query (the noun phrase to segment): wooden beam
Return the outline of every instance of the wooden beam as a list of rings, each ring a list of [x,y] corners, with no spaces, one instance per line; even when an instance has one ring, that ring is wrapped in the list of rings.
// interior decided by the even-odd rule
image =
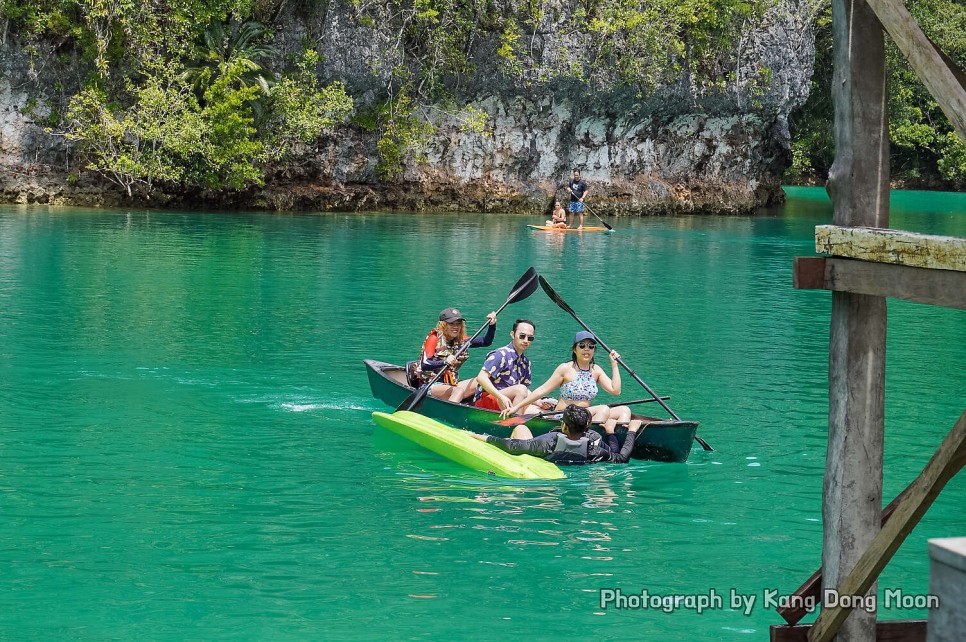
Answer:
[[[926,642],[927,637],[927,620],[898,620],[894,621],[881,621],[876,623],[876,642]],[[792,626],[774,625],[770,627],[770,642],[808,642],[808,633],[812,626],[811,624]]]
[[[883,26],[909,61],[910,65],[936,100],[963,141],[966,141],[966,93],[955,72],[945,62],[942,56],[926,36],[900,0],[866,0]]]
[[[795,257],[793,272],[793,287],[797,289],[819,289],[901,299],[919,303],[966,310],[966,272],[926,269],[847,259],[816,257]]]
[[[830,290],[862,293],[876,296],[896,298],[922,303],[961,309],[966,309],[966,272],[926,269],[842,259],[829,259],[826,263],[826,284]]]
[[[884,430],[884,376],[885,368],[886,302],[884,298],[833,291],[829,351],[829,435],[823,491],[823,571],[827,585],[837,586],[850,572],[880,527]],[[872,9],[862,0],[832,0],[832,20],[834,69],[832,90],[835,109],[835,159],[829,173],[828,190],[832,199],[834,224],[846,226],[889,227],[889,149],[884,32]],[[848,620],[841,639],[853,642],[873,642],[875,635],[875,614],[862,611]]]
[[[816,252],[833,256],[915,267],[947,270],[966,271],[966,238],[921,234],[899,230],[861,227],[846,227],[831,225],[816,226]]]
[[[926,466],[910,487],[909,493],[899,502],[891,518],[879,532],[844,581],[838,584],[837,590],[839,595],[864,596],[869,593],[879,574],[946,485],[966,464],[966,411],[964,411]],[[833,638],[853,609],[837,605],[830,608],[823,608],[808,635],[809,642],[828,642]]]

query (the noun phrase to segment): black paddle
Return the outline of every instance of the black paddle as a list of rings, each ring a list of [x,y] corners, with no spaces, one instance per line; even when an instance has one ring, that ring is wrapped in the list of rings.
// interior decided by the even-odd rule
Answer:
[[[553,289],[541,275],[538,278],[540,285],[550,298],[562,309],[571,315],[584,329],[593,334],[597,339],[597,341],[606,352],[611,353],[610,348],[579,318],[575,312]],[[627,365],[620,357],[617,361],[648,393],[652,395],[669,414],[676,420],[680,421],[680,417]],[[714,450],[706,441],[695,435],[695,439],[701,445],[704,450],[709,451]]]
[[[605,221],[593,211],[590,207],[585,205],[585,209],[598,219],[608,230],[613,230],[613,227]]]
[[[564,411],[555,409],[541,412],[533,415],[520,415],[503,420],[498,420],[490,422],[502,426],[513,426],[523,424],[530,420],[556,414],[560,414]],[[616,402],[605,405],[608,407],[627,406],[658,401],[654,398],[647,398],[625,402]],[[662,396],[661,400],[669,400],[670,396]]]
[[[536,289],[538,275],[532,266],[524,274],[514,286],[503,305],[496,311],[497,315],[508,305],[522,300],[530,296]],[[427,383],[416,390],[399,405],[396,410],[412,410],[420,406],[430,388],[450,366],[444,365]],[[486,323],[471,337],[464,342],[454,356],[458,356],[468,349],[471,343],[490,323]]]

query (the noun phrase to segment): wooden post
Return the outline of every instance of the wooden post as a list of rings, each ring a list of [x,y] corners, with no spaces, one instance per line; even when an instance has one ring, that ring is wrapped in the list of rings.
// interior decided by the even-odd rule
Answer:
[[[881,522],[886,318],[886,301],[882,297],[833,291],[830,337],[829,390],[830,394],[828,451],[823,492],[823,555],[824,587],[835,588],[846,578],[877,533]],[[833,204],[835,225],[848,226],[888,227],[889,170],[884,35],[878,20],[864,0],[833,0],[834,86],[836,158],[830,171],[828,188]],[[875,613],[854,612],[838,631],[839,642],[875,642]]]

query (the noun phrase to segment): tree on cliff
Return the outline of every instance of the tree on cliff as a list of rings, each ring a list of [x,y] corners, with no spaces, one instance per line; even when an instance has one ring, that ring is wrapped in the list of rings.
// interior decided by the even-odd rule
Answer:
[[[85,165],[132,194],[135,185],[239,189],[262,183],[267,172],[290,160],[298,147],[315,141],[320,135],[348,117],[353,105],[341,82],[322,87],[317,76],[318,54],[309,48],[276,73],[262,67],[260,62],[274,56],[270,30],[257,21],[236,19],[234,15],[253,15],[253,6],[245,0],[226,0],[220,3],[184,0],[148,4],[113,0],[30,2],[26,0],[5,0],[3,16],[14,21],[23,36],[37,43],[58,41],[60,46],[78,48],[90,63],[88,79],[65,107],[63,120],[51,124],[83,154]]]
[[[745,65],[741,48],[778,0],[517,0],[495,4],[486,0],[350,0],[345,6],[275,0],[158,0],[148,3],[125,0],[4,0],[0,8],[12,30],[39,51],[78,54],[90,73],[68,103],[52,106],[61,130],[87,158],[88,165],[130,191],[138,184],[237,188],[260,183],[268,172],[277,171],[348,113],[350,102],[341,84],[318,85],[326,62],[295,56],[284,65],[274,47],[284,42],[292,50],[287,33],[274,34],[284,19],[302,11],[309,22],[345,10],[355,34],[369,34],[382,50],[366,60],[382,87],[366,91],[366,103],[354,112],[353,124],[377,132],[378,175],[391,180],[405,163],[417,159],[440,117],[477,132],[486,133],[488,115],[468,105],[466,97],[483,88],[502,86],[537,93],[552,82],[585,96],[615,91],[643,95],[662,87],[686,95],[692,108],[706,95],[729,95],[752,106],[757,85],[768,82],[768,70]],[[301,45],[309,53],[317,50],[307,35]]]
[[[917,77],[896,45],[886,36],[889,95],[889,123],[891,176],[901,183],[934,185],[945,180],[947,186],[958,188],[966,183],[966,148],[935,101]],[[816,63],[809,99],[801,109],[792,115],[793,165],[788,176],[791,181],[824,180],[834,159],[833,108],[831,99],[832,59],[831,7],[826,1],[816,20]],[[907,5],[925,33],[962,68],[966,62],[966,7],[952,0],[923,0]]]

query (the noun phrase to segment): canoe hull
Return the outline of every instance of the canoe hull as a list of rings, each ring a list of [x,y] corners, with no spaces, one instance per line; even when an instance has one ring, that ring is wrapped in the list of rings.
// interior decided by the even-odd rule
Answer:
[[[645,418],[645,426],[638,436],[631,456],[635,459],[669,462],[684,462],[688,459],[698,426],[698,422],[649,419]],[[452,426],[501,437],[509,437],[513,427],[497,424],[500,418],[497,412],[442,400],[427,395],[420,409],[421,414]],[[415,390],[406,384],[404,367],[375,360],[364,360],[373,397],[393,408],[397,407]],[[525,422],[534,435],[543,434],[559,426],[559,421],[533,417]],[[619,442],[623,443],[626,432],[626,427],[618,427],[616,432]]]

